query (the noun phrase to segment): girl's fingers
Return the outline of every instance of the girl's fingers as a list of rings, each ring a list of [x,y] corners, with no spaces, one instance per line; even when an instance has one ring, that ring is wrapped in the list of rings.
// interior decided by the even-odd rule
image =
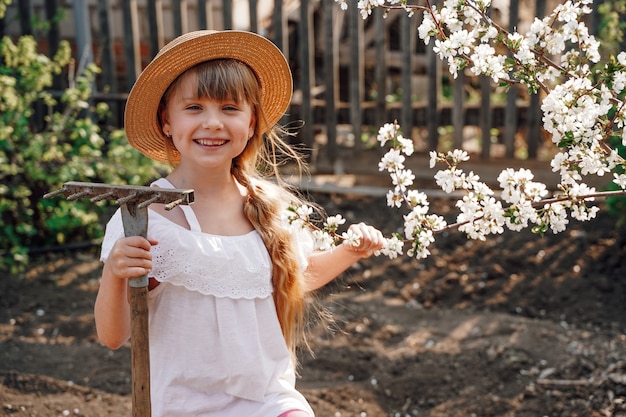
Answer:
[[[359,234],[361,238],[358,246],[354,247],[354,250],[361,253],[365,256],[371,256],[375,252],[383,247],[384,241],[384,237],[380,231],[375,228],[364,223],[360,223],[349,226],[354,232]]]
[[[125,279],[136,277],[148,274],[152,268],[152,257],[150,251],[150,247],[157,242],[153,240],[148,240],[142,237],[134,236],[121,239],[114,245],[109,258],[112,270],[115,276]]]

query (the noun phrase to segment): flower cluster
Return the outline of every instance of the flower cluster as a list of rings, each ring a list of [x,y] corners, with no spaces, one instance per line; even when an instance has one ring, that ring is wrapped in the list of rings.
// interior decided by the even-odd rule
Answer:
[[[361,237],[358,233],[350,229],[344,232],[339,233],[339,227],[347,221],[339,214],[326,217],[321,227],[312,219],[313,209],[306,205],[299,206],[295,205],[290,205],[285,213],[283,221],[286,226],[297,229],[304,229],[309,231],[313,239],[314,249],[322,251],[329,250],[341,242],[355,246],[359,246]],[[375,252],[376,256],[382,255],[387,256],[392,259],[403,253],[403,249],[404,241],[395,235],[388,238],[386,238],[383,246],[379,251]]]
[[[530,226],[535,233],[561,232],[568,226],[568,215],[582,222],[594,218],[599,208],[588,203],[609,193],[598,192],[583,182],[585,176],[612,174],[614,183],[621,188],[620,194],[626,194],[626,162],[610,144],[610,139],[619,138],[626,147],[626,53],[621,53],[599,70],[599,43],[588,31],[582,19],[591,12],[590,0],[565,0],[543,19],[535,18],[527,34],[509,33],[489,17],[490,0],[444,0],[442,5],[409,5],[406,0],[359,0],[357,6],[366,19],[375,8],[392,9],[401,8],[412,14],[416,10],[423,10],[423,19],[418,29],[420,38],[427,44],[434,38],[433,50],[447,65],[451,74],[456,77],[459,71],[468,69],[472,74],[489,76],[496,82],[505,84],[520,83],[533,93],[543,90],[545,94],[542,104],[544,129],[560,150],[551,161],[552,170],[560,174],[559,191],[550,196],[547,186],[533,180],[534,176],[528,169],[506,169],[497,177],[501,190],[499,198],[474,172],[465,173],[458,165],[470,158],[465,151],[457,150],[444,153],[430,152],[432,169],[439,163],[445,166],[434,175],[437,185],[447,193],[462,191],[463,197],[456,202],[459,213],[454,224],[447,224],[443,217],[429,213],[429,204],[424,193],[411,189],[415,176],[405,165],[405,159],[414,152],[412,139],[402,137],[398,123],[389,123],[380,128],[377,138],[381,146],[392,145],[379,164],[379,170],[389,172],[394,188],[387,193],[387,202],[390,207],[409,209],[404,218],[404,239],[394,235],[382,253],[392,257],[402,253],[402,240],[412,243],[407,255],[423,258],[429,255],[428,247],[434,240],[434,235],[455,227],[472,239],[485,239],[486,235],[502,233],[506,228],[518,231]],[[336,218],[316,232],[320,249],[341,239],[353,241],[355,236],[336,236]],[[346,0],[338,0],[343,9],[347,8]]]

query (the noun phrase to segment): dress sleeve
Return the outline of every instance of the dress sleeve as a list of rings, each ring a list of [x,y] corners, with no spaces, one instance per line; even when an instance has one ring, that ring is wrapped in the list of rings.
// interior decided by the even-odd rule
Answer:
[[[100,260],[105,263],[116,241],[125,236],[124,231],[123,224],[121,216],[121,210],[117,208],[117,210],[106,225],[105,233],[101,247],[101,251]]]

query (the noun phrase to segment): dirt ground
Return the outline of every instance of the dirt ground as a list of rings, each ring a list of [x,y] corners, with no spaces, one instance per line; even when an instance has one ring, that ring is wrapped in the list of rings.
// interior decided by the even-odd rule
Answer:
[[[375,258],[356,265],[320,293],[319,303],[333,312],[336,320],[331,328],[314,327],[310,333],[314,357],[303,351],[300,388],[320,417],[363,417],[392,416],[457,417],[626,416],[626,229],[616,227],[616,220],[603,209],[598,219],[585,223],[573,222],[566,232],[541,238],[528,232],[507,232],[483,242],[469,241],[458,231],[439,237],[428,260]],[[96,249],[63,254],[52,254],[36,259],[24,277],[4,276],[0,280],[0,416],[79,416],[98,417],[131,415],[129,346],[113,352],[99,345],[94,332],[92,309],[100,271]],[[351,221],[366,221],[390,233],[402,226],[400,213],[386,207],[384,198],[321,193],[315,196],[330,214],[341,213]],[[455,215],[447,200],[434,201],[435,212]]]

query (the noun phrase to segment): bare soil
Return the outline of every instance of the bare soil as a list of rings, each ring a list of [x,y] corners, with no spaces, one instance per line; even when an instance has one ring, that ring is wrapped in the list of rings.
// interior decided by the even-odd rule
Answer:
[[[310,335],[314,356],[302,351],[302,370],[298,385],[320,417],[424,416],[428,417],[549,416],[626,416],[626,229],[616,226],[616,220],[603,209],[596,220],[584,223],[573,222],[565,233],[540,237],[527,232],[506,232],[482,242],[468,240],[457,231],[438,237],[428,260],[371,258],[356,265],[319,294],[319,303],[334,313],[335,323],[329,328],[315,325]],[[24,276],[4,275],[0,281],[0,416],[81,416],[98,417],[131,415],[130,352],[128,345],[115,352],[102,347],[95,336],[92,311],[100,272],[97,249],[39,256]],[[332,214],[341,213],[351,221],[369,222],[390,233],[402,226],[400,213],[386,207],[384,198],[339,194],[315,194],[315,198]],[[455,215],[448,200],[435,200],[434,212]]]

